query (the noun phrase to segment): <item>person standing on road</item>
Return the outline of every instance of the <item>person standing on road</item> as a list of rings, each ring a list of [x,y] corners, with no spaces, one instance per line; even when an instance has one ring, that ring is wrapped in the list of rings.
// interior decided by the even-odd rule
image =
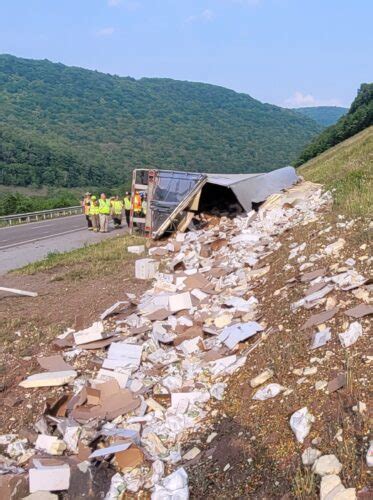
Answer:
[[[87,221],[88,230],[93,230],[92,223],[90,215],[91,195],[91,193],[87,192],[84,196],[82,203],[82,209]]]
[[[108,228],[110,213],[110,200],[107,199],[105,193],[102,193],[99,200],[99,212],[100,228],[100,232],[108,232]]]
[[[112,216],[114,223],[114,228],[119,228],[121,227],[122,219],[123,206],[123,202],[120,200],[118,195],[116,195],[113,199],[111,204],[112,210]]]
[[[91,196],[89,214],[91,222],[92,228],[94,232],[98,232],[99,230],[100,225],[99,218],[99,205],[96,196]]]
[[[145,218],[146,218],[147,210],[147,197],[146,193],[144,193],[142,201],[142,213]]]
[[[142,201],[140,193],[136,191],[134,197],[134,215],[137,217],[139,217],[141,213],[142,207]]]
[[[125,216],[128,227],[130,226],[130,221],[131,203],[131,197],[129,192],[126,192],[125,195],[124,200],[124,204]]]

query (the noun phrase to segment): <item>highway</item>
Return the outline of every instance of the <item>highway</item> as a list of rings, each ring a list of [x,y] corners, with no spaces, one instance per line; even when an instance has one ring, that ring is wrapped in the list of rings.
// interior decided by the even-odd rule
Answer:
[[[63,252],[82,247],[86,245],[93,244],[104,239],[114,237],[127,231],[127,227],[114,231],[111,225],[109,233],[95,233],[88,231],[86,221],[84,215],[74,215],[60,218],[0,228],[0,275],[4,274],[9,271],[46,257],[50,252]]]
[[[76,231],[80,231],[86,228],[86,222],[84,216],[80,215],[69,216],[56,219],[51,219],[43,221],[25,224],[16,225],[4,228],[0,228],[0,250],[22,245],[49,238],[71,233]]]

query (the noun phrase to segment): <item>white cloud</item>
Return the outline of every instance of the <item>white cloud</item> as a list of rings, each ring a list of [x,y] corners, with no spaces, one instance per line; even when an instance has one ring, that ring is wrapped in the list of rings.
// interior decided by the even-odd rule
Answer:
[[[196,15],[191,16],[186,19],[187,22],[199,22],[197,21],[210,22],[214,18],[214,14],[212,10],[208,9],[206,9]]]
[[[106,27],[101,29],[96,32],[96,35],[100,37],[104,37],[111,36],[115,31],[116,30],[112,27]]]
[[[108,6],[113,7],[115,7],[119,5],[120,3],[121,5],[122,0],[107,0],[107,2]]]
[[[305,107],[328,106],[342,106],[339,100],[334,98],[330,99],[322,100],[324,99],[318,99],[311,94],[304,93],[300,91],[295,91],[293,95],[284,101],[284,106],[292,108],[293,107]]]

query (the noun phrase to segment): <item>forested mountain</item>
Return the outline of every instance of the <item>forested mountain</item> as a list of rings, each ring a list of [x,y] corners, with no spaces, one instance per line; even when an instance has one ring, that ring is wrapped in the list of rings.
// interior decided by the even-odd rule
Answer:
[[[321,129],[314,121],[298,113],[260,102],[247,95],[213,85],[165,79],[145,78],[138,80],[110,75],[42,60],[29,60],[1,54],[0,59],[0,184],[17,185],[50,185],[65,187],[89,185],[112,186],[129,179],[133,167],[151,167],[206,171],[235,172],[266,171],[286,165],[293,161],[302,149]]]
[[[306,147],[296,162],[297,167],[298,166],[313,158],[333,146],[349,138],[373,124],[373,83],[368,84],[361,84],[360,89],[347,114],[338,120],[336,124],[327,128]]]
[[[315,107],[310,107],[294,108],[294,112],[295,111],[307,116],[312,119],[320,125],[324,127],[327,127],[334,124],[344,115],[348,112],[348,108],[333,106],[317,106]]]

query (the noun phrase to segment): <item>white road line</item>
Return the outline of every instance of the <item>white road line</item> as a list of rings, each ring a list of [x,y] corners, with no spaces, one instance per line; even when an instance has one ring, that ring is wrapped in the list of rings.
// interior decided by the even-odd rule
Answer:
[[[46,236],[29,240],[27,240],[0,247],[0,250],[4,250],[8,248],[19,246],[21,246],[25,244],[32,243],[38,241],[55,237],[79,231],[85,230],[85,228],[81,228],[79,229],[75,229],[59,233],[53,234]]]
[[[48,223],[46,220],[42,220],[29,223],[24,223],[18,224],[11,226],[4,226],[0,228],[0,230],[5,229],[15,229],[21,227],[28,227],[37,224],[44,224],[44,228],[45,227],[52,225],[57,221],[75,218],[78,217],[83,217],[82,214],[78,214],[74,215],[66,216],[58,218],[57,218],[50,220],[49,218]]]

